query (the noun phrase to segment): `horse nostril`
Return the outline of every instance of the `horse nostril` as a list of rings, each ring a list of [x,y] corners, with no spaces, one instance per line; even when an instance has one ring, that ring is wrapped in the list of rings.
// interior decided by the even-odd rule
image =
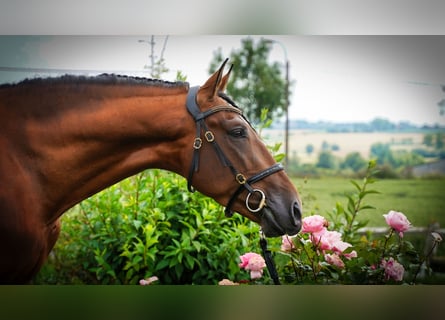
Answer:
[[[300,206],[298,202],[294,202],[292,210],[293,214],[294,223],[297,227],[299,231],[301,228],[301,215],[302,217]]]

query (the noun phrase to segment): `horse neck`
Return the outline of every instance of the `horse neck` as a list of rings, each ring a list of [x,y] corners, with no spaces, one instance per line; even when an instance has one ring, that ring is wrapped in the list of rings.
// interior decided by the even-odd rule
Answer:
[[[30,122],[28,133],[36,155],[41,183],[43,184],[48,203],[57,204],[57,208],[54,208],[58,215],[76,203],[122,179],[148,168],[160,168],[179,173],[184,176],[186,171],[186,159],[191,151],[187,146],[191,145],[190,139],[194,133],[193,121],[186,111],[185,105],[186,89],[154,88],[150,91],[133,92],[131,96],[119,94],[119,87],[112,87],[107,90],[101,89],[100,100],[87,94],[81,95],[67,91],[59,95],[56,105],[71,104],[51,119]]]

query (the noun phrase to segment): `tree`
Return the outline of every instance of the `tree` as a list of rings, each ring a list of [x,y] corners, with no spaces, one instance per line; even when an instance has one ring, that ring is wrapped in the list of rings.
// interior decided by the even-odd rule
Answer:
[[[442,132],[438,132],[436,133],[429,133],[424,135],[423,140],[423,144],[424,144],[429,147],[433,147],[437,150],[439,150],[443,148],[444,146],[444,140],[445,136]]]
[[[371,146],[370,150],[371,158],[376,158],[379,165],[387,164],[388,165],[394,165],[394,157],[389,145],[389,144],[380,143],[376,143],[372,145]]]
[[[442,117],[445,113],[445,99],[442,99],[441,101],[437,103],[437,104],[439,108],[439,113]],[[444,93],[445,93],[445,85],[442,85],[441,88]]]
[[[314,148],[313,144],[307,144],[306,147],[306,153],[310,156],[314,150]]]
[[[168,36],[165,37],[162,48],[160,53],[160,57],[155,56],[155,47],[156,43],[155,40],[155,36],[152,35],[149,41],[145,40],[137,40],[141,43],[146,43],[150,45],[150,56],[149,54],[150,64],[145,64],[144,69],[150,70],[150,77],[155,78],[161,78],[163,74],[170,70],[165,66],[164,51],[165,52],[168,40]]]
[[[354,172],[358,172],[358,171],[366,168],[368,163],[360,154],[359,152],[354,152],[347,154],[347,155],[344,161],[342,162],[341,167],[344,168],[351,168]]]
[[[429,133],[427,134],[425,134],[423,138],[423,144],[424,144],[429,147],[433,146],[433,142],[434,138],[433,134]]]
[[[330,147],[329,143],[324,140],[322,143],[321,148],[323,151],[327,151],[331,148]]]
[[[435,136],[435,148],[438,150],[442,149],[444,146],[444,134],[440,132],[437,132]]]
[[[234,66],[230,81],[227,87],[227,92],[233,99],[244,111],[248,118],[253,122],[259,122],[262,108],[268,108],[270,117],[281,116],[284,110],[286,101],[285,92],[285,81],[282,74],[280,64],[276,62],[271,63],[267,60],[271,49],[271,44],[264,40],[255,43],[253,39],[249,37],[242,40],[240,49],[232,51],[230,55],[230,61]],[[220,47],[215,53],[209,68],[209,73],[214,71],[224,58]]]
[[[335,156],[329,151],[322,151],[319,155],[318,161],[316,165],[316,167],[321,168],[331,169],[335,169],[337,166],[337,162]]]
[[[376,131],[390,131],[395,129],[396,128],[395,124],[394,124],[389,121],[385,119],[379,118],[375,118],[375,119],[371,121],[371,127]]]

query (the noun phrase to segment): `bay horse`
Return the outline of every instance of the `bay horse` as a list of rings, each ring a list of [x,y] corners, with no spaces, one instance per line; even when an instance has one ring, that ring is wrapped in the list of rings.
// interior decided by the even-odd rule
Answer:
[[[285,234],[294,235],[301,229],[301,203],[297,190],[269,152],[238,106],[224,93],[232,68],[224,75],[226,59],[219,69],[200,87],[191,87],[185,82],[174,82],[105,74],[92,77],[66,75],[61,77],[28,79],[16,84],[7,84],[0,87],[0,283],[9,284],[29,283],[42,266],[58,238],[62,214],[75,204],[125,178],[149,168],[159,168],[177,173],[188,179],[190,191],[196,189],[226,207],[226,214],[231,215],[235,211],[260,224],[265,235],[273,237]]]

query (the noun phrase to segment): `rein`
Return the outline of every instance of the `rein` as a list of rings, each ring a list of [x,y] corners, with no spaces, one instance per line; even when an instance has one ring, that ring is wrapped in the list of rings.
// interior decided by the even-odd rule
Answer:
[[[267,177],[284,169],[279,162],[266,169],[248,178],[237,170],[226,156],[215,140],[215,136],[208,128],[205,122],[206,118],[218,112],[224,111],[236,113],[244,117],[242,112],[239,108],[229,105],[216,106],[202,113],[196,99],[199,86],[190,87],[186,102],[186,106],[188,111],[192,116],[196,124],[196,134],[193,146],[193,156],[188,177],[188,189],[191,193],[195,191],[192,185],[193,175],[199,168],[199,151],[202,146],[203,140],[200,133],[204,130],[204,137],[207,142],[211,143],[219,159],[224,166],[229,167],[239,185],[229,200],[225,210],[225,215],[230,218],[233,214],[232,207],[235,201],[245,189],[248,193],[245,202],[246,208],[251,212],[255,214],[259,212],[267,205],[265,193],[262,190],[252,187],[253,184]],[[275,285],[279,285],[280,283],[270,250],[267,249],[267,241],[262,231],[260,229],[260,246],[270,275]],[[261,199],[257,208],[252,208],[249,203],[250,197],[255,194],[260,195]]]
[[[269,274],[273,281],[275,285],[280,285],[279,277],[272,257],[271,252],[267,247],[267,241],[261,229],[260,232],[260,240],[259,242],[265,262],[269,272]]]

